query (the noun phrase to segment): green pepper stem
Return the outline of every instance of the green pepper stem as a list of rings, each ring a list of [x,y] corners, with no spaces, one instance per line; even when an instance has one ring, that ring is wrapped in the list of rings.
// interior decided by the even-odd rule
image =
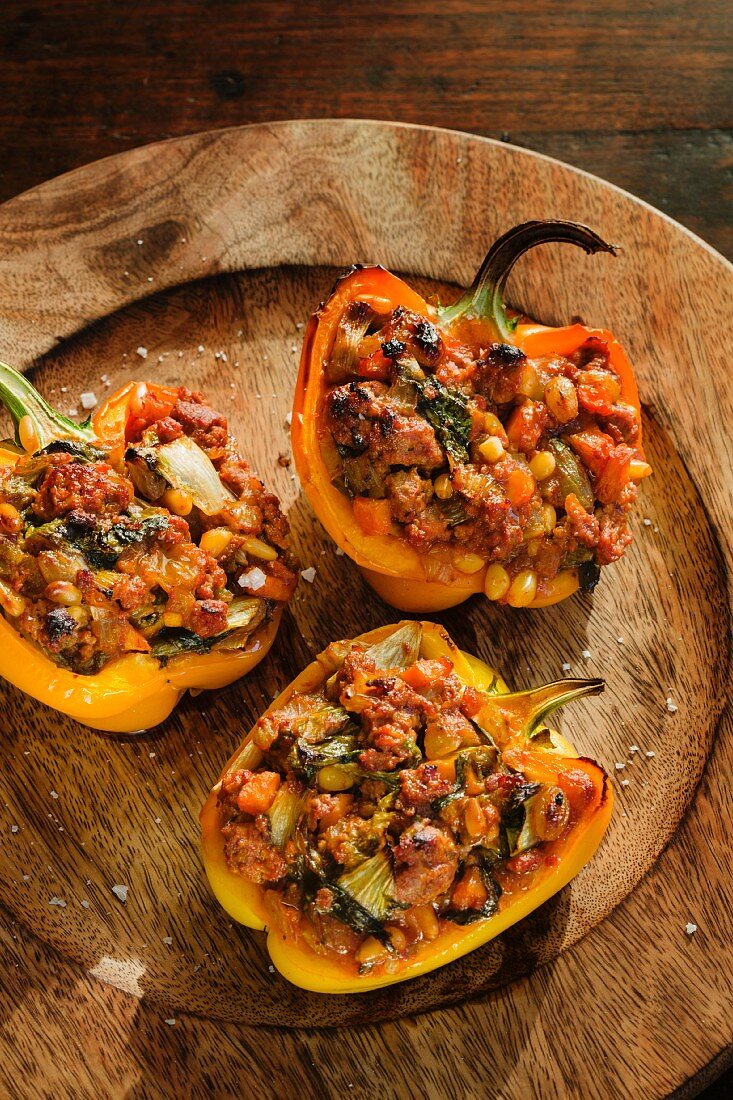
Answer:
[[[466,315],[491,322],[502,340],[513,344],[513,326],[506,314],[503,299],[504,289],[509,275],[516,261],[526,252],[539,244],[560,242],[574,244],[584,249],[589,255],[599,252],[606,252],[616,256],[616,249],[587,227],[575,222],[556,220],[538,220],[520,224],[501,236],[492,246],[479,269],[471,286],[454,304],[439,311],[441,324],[447,325]]]
[[[13,421],[15,443],[20,444],[19,424],[25,417],[29,417],[40,450],[57,439],[71,439],[87,442],[94,442],[95,435],[88,423],[78,425],[53,409],[41,396],[26,377],[4,364],[0,362],[0,402],[6,407]]]
[[[474,722],[486,739],[486,744],[495,744],[494,733],[501,738],[510,729],[516,735],[531,738],[544,723],[545,719],[555,710],[583,696],[600,694],[605,689],[605,682],[600,679],[564,679],[537,688],[513,693],[495,695],[489,698]]]

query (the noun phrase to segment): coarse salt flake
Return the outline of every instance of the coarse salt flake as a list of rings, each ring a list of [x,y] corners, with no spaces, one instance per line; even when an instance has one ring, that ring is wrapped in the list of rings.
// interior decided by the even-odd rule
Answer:
[[[654,758],[656,754],[655,753],[654,751],[647,751],[645,754],[647,758]]]
[[[582,656],[584,660],[590,660],[591,658],[591,652],[589,649],[586,649],[582,650],[581,655]]]
[[[55,800],[59,798],[58,794],[55,790],[51,790],[50,792],[50,796]]]
[[[15,834],[19,832],[19,827],[17,824],[13,824],[12,826],[11,824],[11,833]]]
[[[617,770],[621,770],[625,768],[626,764],[623,762],[617,762],[619,761],[615,762],[615,769]]]
[[[633,745],[631,746],[630,747],[629,752],[633,754],[637,753],[640,751],[638,745]]]
[[[697,930],[697,925],[691,922],[688,922],[685,927],[685,931],[688,936],[692,936]]]
[[[340,546],[336,546],[335,549],[335,554],[340,557],[345,556],[345,552]]]
[[[565,661],[562,665],[562,671],[566,673],[570,671],[571,671],[571,664]]]
[[[174,1018],[169,1018],[164,1021],[166,1025],[171,1026],[175,1026],[176,1024],[176,1019]]]
[[[256,591],[262,588],[266,582],[266,576],[264,572],[257,567],[253,567],[241,575],[238,581],[239,586]]]
[[[166,945],[171,946],[173,942],[173,941],[172,937],[168,936],[167,936],[163,938],[162,942]]]
[[[285,417],[285,423],[287,426],[291,426],[292,422],[292,412],[288,412]]]
[[[67,904],[65,900],[59,897],[55,896],[50,899],[48,903],[49,905],[61,908],[65,908]]]
[[[671,696],[668,696],[666,700],[666,708],[669,713],[674,713],[678,711],[678,706],[674,702]]]
[[[316,568],[311,566],[301,571],[301,577],[307,582],[312,584],[314,580],[316,575]]]
[[[80,402],[83,409],[88,410],[92,409],[97,403],[97,399],[95,393],[91,391],[81,393],[80,398]]]
[[[205,345],[200,345],[196,348],[199,353],[203,353],[205,349],[204,346]]]
[[[126,902],[128,894],[128,886],[120,884],[117,884],[112,887],[112,891],[119,900],[124,903]]]
[[[89,901],[85,899],[81,901],[81,906],[85,909],[89,909],[90,905]]]
[[[143,359],[147,358],[148,352],[147,348],[143,346],[139,346],[136,350],[136,354]]]

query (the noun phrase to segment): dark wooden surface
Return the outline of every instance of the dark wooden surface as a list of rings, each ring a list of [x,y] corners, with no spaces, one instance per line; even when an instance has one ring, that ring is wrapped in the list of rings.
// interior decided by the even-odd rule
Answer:
[[[502,0],[410,0],[359,4],[211,0],[95,0],[4,0],[0,15],[0,201],[86,162],[151,141],[215,127],[295,117],[373,117],[456,128],[505,139],[565,160],[626,188],[676,218],[730,257],[733,253],[731,207],[733,82],[730,63],[733,34],[730,0],[596,0]]]

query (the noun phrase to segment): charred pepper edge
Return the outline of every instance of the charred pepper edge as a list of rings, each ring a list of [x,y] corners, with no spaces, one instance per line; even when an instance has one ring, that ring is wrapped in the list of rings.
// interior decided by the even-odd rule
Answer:
[[[531,912],[565,886],[593,856],[608,826],[613,806],[613,792],[608,775],[596,761],[578,755],[568,741],[553,732],[563,749],[539,750],[529,742],[526,752],[537,762],[564,763],[570,768],[581,764],[594,772],[597,795],[584,828],[571,832],[557,866],[547,871],[540,881],[499,914],[443,933],[425,954],[408,963],[398,975],[351,977],[332,961],[286,941],[274,930],[268,932],[267,945],[271,960],[280,974],[297,986],[320,993],[337,994],[366,992],[430,972],[480,947]],[[230,869],[226,863],[217,804],[218,782],[201,810],[202,856],[210,887],[219,902],[236,921],[255,930],[267,930],[266,913],[262,905],[262,890]],[[422,621],[426,653],[421,646],[421,656],[433,657],[443,652],[452,659],[456,673],[466,683],[481,690],[498,689],[499,695],[509,692],[503,680],[482,660],[460,650],[441,626]],[[319,654],[267,708],[266,714],[286,704],[294,693],[318,690],[334,669],[327,650]],[[410,620],[372,630],[352,640],[374,644],[402,627]],[[233,768],[250,739],[249,733],[222,770],[222,778]]]

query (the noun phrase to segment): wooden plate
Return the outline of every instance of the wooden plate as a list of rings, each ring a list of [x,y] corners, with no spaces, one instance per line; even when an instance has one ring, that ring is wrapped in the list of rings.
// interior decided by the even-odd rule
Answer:
[[[253,1096],[271,1094],[274,1071],[305,1095],[487,1095],[666,1095],[686,1082],[687,1095],[723,1064],[730,1035],[730,861],[727,772],[731,762],[730,683],[731,448],[728,428],[733,410],[730,270],[723,259],[670,220],[605,183],[540,156],[465,134],[377,123],[330,121],[284,123],[203,134],[125,153],[44,185],[0,207],[0,345],[3,359],[30,370],[48,398],[68,412],[81,394],[140,378],[201,388],[227,413],[247,455],[289,509],[296,551],[318,574],[302,586],[271,655],[247,680],[223,692],[186,699],[165,726],[133,739],[112,739],[87,731],[4,685],[0,750],[1,884],[11,1016],[6,1062],[46,1085],[75,1079],[88,1046],[105,1043],[105,1067],[87,1071],[91,1088],[111,1073],[132,1081],[142,1064],[160,1088],[233,1091],[246,1068]],[[378,261],[441,293],[468,280],[490,242],[509,225],[535,216],[583,220],[620,247],[617,260],[554,246],[522,260],[510,296],[530,313],[552,323],[579,317],[617,332],[636,365],[645,407],[646,445],[657,475],[643,486],[633,523],[636,541],[624,561],[609,569],[594,598],[580,597],[543,612],[516,612],[476,600],[440,617],[461,645],[498,665],[517,689],[558,676],[562,665],[608,680],[606,696],[574,707],[563,727],[614,775],[619,804],[602,850],[574,883],[526,922],[468,958],[424,978],[363,997],[323,997],[294,989],[270,970],[262,936],[234,927],[210,897],[198,857],[198,810],[225,760],[266,703],[328,641],[397,619],[332,547],[280,456],[289,456],[287,424],[303,324],[340,270],[355,260]],[[394,1022],[334,1035],[302,1028]],[[48,1036],[32,1033],[38,1013],[49,1011]],[[120,1028],[112,1038],[98,1005]],[[399,1018],[457,1003],[412,1021]],[[184,1032],[186,1072],[177,1064]]]

